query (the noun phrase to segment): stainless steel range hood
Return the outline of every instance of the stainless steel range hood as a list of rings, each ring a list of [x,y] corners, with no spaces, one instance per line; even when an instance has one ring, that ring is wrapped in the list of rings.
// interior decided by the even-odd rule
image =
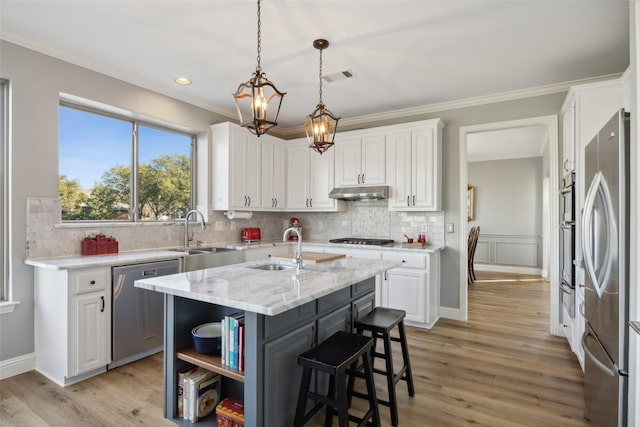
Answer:
[[[376,200],[387,199],[389,194],[389,186],[383,186],[343,187],[334,188],[330,193],[328,197],[336,199],[354,201],[357,200]]]

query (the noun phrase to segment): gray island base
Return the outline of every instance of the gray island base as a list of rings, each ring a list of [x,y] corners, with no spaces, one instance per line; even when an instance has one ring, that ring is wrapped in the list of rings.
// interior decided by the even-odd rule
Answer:
[[[255,268],[271,262],[269,260],[240,264],[136,281],[136,286],[165,294],[165,346],[164,351],[165,417],[185,426],[193,424],[177,417],[177,374],[192,365],[200,366],[220,374],[222,378],[221,398],[232,397],[243,401],[245,406],[245,427],[275,427],[292,425],[298,394],[301,370],[297,364],[297,356],[340,330],[351,331],[354,320],[370,312],[374,307],[376,282],[382,272],[398,266],[398,262],[352,258],[343,258],[335,261],[307,265],[298,273],[294,270],[267,271]],[[226,315],[241,312],[245,315],[245,372],[230,369],[222,365],[219,357],[204,356],[194,352],[191,336],[192,328],[204,323],[220,321]],[[213,414],[197,424],[204,426],[216,426]],[[327,385],[318,383],[318,390],[325,390]]]

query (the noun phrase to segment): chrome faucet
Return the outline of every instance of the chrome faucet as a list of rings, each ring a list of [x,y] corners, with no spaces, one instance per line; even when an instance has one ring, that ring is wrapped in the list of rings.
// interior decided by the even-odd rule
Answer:
[[[204,216],[199,210],[195,209],[188,211],[184,218],[185,224],[184,244],[185,248],[189,248],[189,242],[193,240],[193,233],[189,234],[189,218],[192,214],[196,213],[196,220],[198,220],[198,214],[200,217],[200,221],[199,221],[201,225],[203,230],[206,229],[205,221]]]
[[[298,246],[297,253],[292,260],[296,265],[296,270],[298,274],[303,267],[302,243],[302,238],[301,234],[297,228],[291,227],[285,230],[283,236],[283,242],[287,242],[288,234],[291,232],[296,232],[298,239]]]

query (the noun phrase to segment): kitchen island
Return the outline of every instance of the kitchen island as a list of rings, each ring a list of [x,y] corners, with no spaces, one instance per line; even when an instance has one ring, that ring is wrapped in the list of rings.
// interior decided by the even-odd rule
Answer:
[[[194,364],[213,371],[223,376],[221,397],[231,397],[245,401],[245,426],[283,426],[292,424],[298,392],[301,370],[297,364],[297,355],[322,341],[338,330],[352,330],[353,320],[373,310],[375,295],[375,275],[398,266],[400,262],[354,258],[343,258],[334,261],[307,265],[298,273],[293,269],[271,271],[260,269],[268,264],[278,264],[270,260],[265,260],[136,281],[136,287],[165,293],[165,417],[185,426],[192,424],[177,417],[177,373]],[[232,370],[221,364],[220,358],[200,355],[192,349],[191,329],[201,324],[221,320],[224,316],[242,311],[245,321],[245,371]],[[201,425],[215,425],[215,417],[208,417]]]

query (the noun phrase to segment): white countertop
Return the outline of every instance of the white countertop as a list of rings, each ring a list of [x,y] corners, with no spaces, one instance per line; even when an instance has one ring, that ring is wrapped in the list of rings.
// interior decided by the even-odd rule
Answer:
[[[54,258],[30,259],[25,259],[25,264],[36,267],[55,270],[74,269],[88,268],[104,266],[115,266],[139,263],[178,259],[186,255],[182,252],[166,250],[144,250],[140,251],[123,252],[115,254],[96,255],[88,256],[78,256]]]
[[[142,250],[122,252],[115,254],[84,256],[73,256],[54,258],[42,258],[26,259],[25,264],[36,267],[56,270],[88,268],[106,266],[116,266],[182,258],[186,253],[163,249]],[[433,253],[445,248],[442,246],[427,246],[423,248],[403,248],[400,242],[387,246],[340,244],[329,243],[325,240],[316,241],[312,240],[304,241],[302,245],[325,246],[329,252],[331,248],[361,249],[391,251],[414,251],[418,253]],[[234,242],[205,244],[202,246],[212,246],[237,250],[246,250],[284,245],[296,245],[298,242],[274,240],[249,243]]]
[[[146,279],[137,280],[134,286],[146,289],[191,299],[258,313],[271,316],[276,315],[359,282],[390,269],[402,265],[397,262],[351,258],[342,258],[334,261],[305,265],[298,275],[294,270],[266,271],[249,267],[272,262],[266,259],[264,260]]]

